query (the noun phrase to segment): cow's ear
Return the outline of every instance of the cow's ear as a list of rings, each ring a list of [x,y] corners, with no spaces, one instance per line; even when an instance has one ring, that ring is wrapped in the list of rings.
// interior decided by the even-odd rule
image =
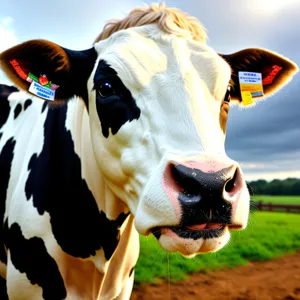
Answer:
[[[261,73],[262,77],[263,95],[257,95],[253,100],[265,98],[272,95],[289,82],[298,70],[297,65],[284,57],[273,52],[262,49],[250,48],[228,55],[220,54],[228,63],[232,70],[232,74],[231,79],[232,83],[231,94],[231,99],[241,103],[242,101],[239,77],[239,72],[248,72]]]
[[[43,40],[31,40],[11,48],[5,51],[0,54],[0,65],[11,81],[17,86],[22,89],[30,92],[41,98],[45,99],[49,96],[49,101],[54,94],[54,100],[59,101],[66,101],[76,95],[83,98],[84,101],[87,101],[87,81],[94,67],[97,56],[97,54],[94,48],[82,51],[76,51],[65,49],[54,43]]]

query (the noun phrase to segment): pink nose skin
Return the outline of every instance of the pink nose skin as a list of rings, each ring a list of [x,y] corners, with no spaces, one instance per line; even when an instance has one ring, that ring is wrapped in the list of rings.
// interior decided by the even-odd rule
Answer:
[[[164,173],[163,186],[173,206],[180,223],[190,228],[197,227],[198,224],[202,224],[213,223],[218,224],[223,223],[230,224],[232,218],[235,214],[242,190],[246,188],[239,165],[225,163],[218,161],[212,160],[210,161],[190,161],[181,163],[173,161],[169,163]]]

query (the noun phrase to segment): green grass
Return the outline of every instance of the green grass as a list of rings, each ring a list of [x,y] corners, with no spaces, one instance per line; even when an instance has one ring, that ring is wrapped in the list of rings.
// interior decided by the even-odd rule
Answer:
[[[260,202],[260,201],[264,203],[283,204],[291,204],[300,205],[300,196],[279,196],[261,195],[256,195],[252,197],[252,200],[255,202]]]
[[[192,259],[183,258],[179,253],[172,254],[162,250],[153,236],[146,237],[140,236],[141,246],[140,256],[135,272],[135,283],[154,282],[161,279],[174,281],[184,279],[190,273],[197,271],[204,271],[223,268],[227,267],[231,268],[239,265],[245,265],[249,261],[259,261],[268,260],[293,251],[300,248],[300,215],[280,213],[256,212],[250,216],[249,224],[246,230],[240,231],[232,232],[232,237],[228,245],[223,249],[217,252],[203,255],[199,255]]]

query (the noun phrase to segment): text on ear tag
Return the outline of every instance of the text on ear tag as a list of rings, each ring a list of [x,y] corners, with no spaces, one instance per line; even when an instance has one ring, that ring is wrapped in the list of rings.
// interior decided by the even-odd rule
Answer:
[[[55,90],[53,90],[47,87],[41,85],[40,83],[33,81],[30,86],[28,91],[35,95],[41,98],[48,100],[54,101],[55,94]]]
[[[239,81],[242,99],[243,104],[245,105],[249,105],[254,103],[254,102],[253,98],[258,97],[262,97],[263,95],[262,75],[261,73],[251,72],[245,72],[239,71],[241,72],[238,72],[239,77]]]

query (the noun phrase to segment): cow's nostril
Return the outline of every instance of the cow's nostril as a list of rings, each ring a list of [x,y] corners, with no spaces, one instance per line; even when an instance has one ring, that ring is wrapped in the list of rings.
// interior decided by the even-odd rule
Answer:
[[[226,192],[230,192],[234,190],[232,189],[234,189],[237,177],[237,169],[236,169],[233,177],[225,183],[225,190]]]
[[[186,192],[192,194],[199,194],[199,184],[197,184],[197,180],[196,180],[194,175],[193,174],[193,169],[188,168],[182,165],[173,165],[172,163],[171,167],[171,171],[173,178],[179,187],[181,188]]]
[[[243,190],[243,178],[240,170],[239,167],[236,167],[235,172],[233,177],[226,182],[224,187],[223,194],[223,199],[226,200],[231,201],[235,201],[238,196]]]

